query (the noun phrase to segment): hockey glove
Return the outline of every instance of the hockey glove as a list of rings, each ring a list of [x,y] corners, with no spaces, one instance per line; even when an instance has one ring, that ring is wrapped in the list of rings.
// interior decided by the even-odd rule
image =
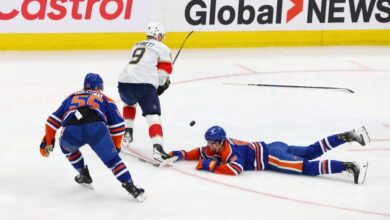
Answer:
[[[166,91],[170,85],[170,81],[169,77],[168,77],[164,85],[159,86],[157,89],[157,93],[159,96],[164,93],[165,89]]]
[[[208,159],[203,159],[199,161],[196,167],[197,170],[205,170],[209,171],[214,172],[214,171],[217,167],[218,165],[217,161]]]
[[[183,150],[179,150],[181,151],[173,151],[169,153],[169,156],[174,157],[172,156],[176,156],[179,158],[175,161],[184,160],[185,160],[186,156],[186,152]]]
[[[46,140],[46,136],[44,136],[40,145],[40,152],[43,157],[48,157],[53,150],[55,145],[55,139],[53,139],[51,144],[47,144]]]

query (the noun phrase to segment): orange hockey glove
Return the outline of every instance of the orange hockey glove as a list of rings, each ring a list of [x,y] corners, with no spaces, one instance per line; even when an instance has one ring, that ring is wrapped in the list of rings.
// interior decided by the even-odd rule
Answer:
[[[55,139],[53,139],[49,145],[46,141],[46,136],[44,136],[40,145],[40,152],[43,157],[48,157],[53,150],[55,145]]]

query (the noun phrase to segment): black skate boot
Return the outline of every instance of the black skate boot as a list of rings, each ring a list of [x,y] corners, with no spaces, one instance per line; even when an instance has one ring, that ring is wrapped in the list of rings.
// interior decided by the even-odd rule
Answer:
[[[87,165],[85,165],[78,175],[75,177],[75,181],[80,184],[90,184],[92,183],[92,179],[89,173],[89,171]]]
[[[133,140],[133,128],[125,128],[125,133],[123,139],[123,141],[125,145],[129,145]]]
[[[177,156],[173,156],[173,157],[169,155],[164,151],[162,146],[159,144],[154,144],[153,147],[153,158],[158,161],[162,163],[164,165],[172,165],[174,161],[175,161],[179,158]]]
[[[366,130],[364,126],[359,128],[351,131],[342,133],[337,135],[339,139],[340,139],[346,142],[350,142],[355,141],[359,143],[360,145],[364,146],[371,141]]]
[[[144,194],[145,190],[141,188],[137,188],[133,183],[134,182],[125,182],[127,183],[122,183],[122,187],[126,189],[134,198],[141,202],[143,202],[146,198],[146,196]]]
[[[348,173],[352,174],[354,178],[354,183],[357,184],[363,184],[365,181],[368,164],[367,162],[359,162],[361,163],[355,162],[343,162],[345,169]]]

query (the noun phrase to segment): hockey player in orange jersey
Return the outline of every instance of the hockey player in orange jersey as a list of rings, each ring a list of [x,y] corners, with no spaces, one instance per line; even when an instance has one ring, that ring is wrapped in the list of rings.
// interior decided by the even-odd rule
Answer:
[[[363,127],[350,131],[339,134],[329,136],[309,146],[292,146],[282,142],[278,142],[266,143],[261,141],[251,142],[242,141],[226,137],[226,134],[223,128],[219,126],[213,126],[206,131],[205,138],[207,142],[206,146],[196,148],[189,151],[180,150],[170,152],[170,156],[177,156],[179,160],[199,160],[196,169],[210,171],[218,174],[237,175],[241,173],[245,170],[271,170],[286,173],[314,176],[339,173],[346,171],[353,175],[355,184],[360,184],[364,183],[368,166],[368,162],[343,162],[335,160],[312,160],[319,157],[325,153],[347,142],[357,142],[364,147],[370,140],[366,129]]]

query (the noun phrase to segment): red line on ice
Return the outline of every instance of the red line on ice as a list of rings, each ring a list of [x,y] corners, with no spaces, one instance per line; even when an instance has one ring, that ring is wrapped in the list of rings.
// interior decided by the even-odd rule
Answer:
[[[282,196],[269,193],[262,192],[246,188],[230,184],[215,180],[205,177],[200,176],[193,173],[176,168],[173,166],[169,168],[180,173],[210,182],[221,185],[238,190],[239,190],[260,195],[289,201],[294,202],[312,205],[329,208],[360,213],[373,215],[390,217],[390,213],[384,213],[366,210],[362,210],[349,208],[338,206],[327,204],[309,201]],[[136,150],[132,150],[138,153],[137,154],[145,158],[149,158]]]

